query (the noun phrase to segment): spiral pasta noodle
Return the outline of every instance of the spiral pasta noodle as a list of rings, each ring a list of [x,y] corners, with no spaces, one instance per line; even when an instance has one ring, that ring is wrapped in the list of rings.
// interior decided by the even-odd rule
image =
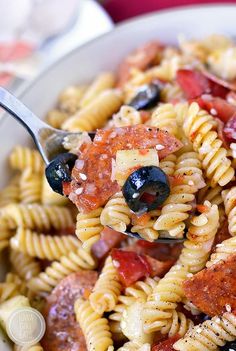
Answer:
[[[232,236],[235,236],[236,234],[236,186],[234,187],[233,187],[229,190],[224,190],[222,193],[222,194],[224,201],[225,210],[226,214],[228,217],[228,225],[229,231]]]
[[[90,301],[85,301],[81,299],[77,299],[75,303],[75,307],[74,308],[76,316],[76,319],[80,326],[84,334],[86,341],[88,351],[107,351],[108,347],[113,345],[111,334],[108,322],[106,318],[102,318],[101,315],[94,311],[89,302]]]
[[[57,206],[64,206],[68,204],[69,202],[68,198],[59,194],[53,191],[49,184],[48,183],[46,176],[43,175],[42,178],[41,200],[40,202],[44,205]]]
[[[213,188],[211,187],[209,183],[207,183],[207,185],[199,191],[197,198],[198,203],[202,203],[207,200],[208,201],[209,201],[213,204],[220,205],[223,203],[223,199],[221,194],[222,190],[222,187],[218,185],[217,185]]]
[[[226,260],[229,256],[236,253],[236,237],[232,237],[232,238],[225,240],[216,246],[216,248],[215,252],[212,253],[210,257],[210,260],[207,262],[206,267],[209,267],[221,261],[222,261]]]
[[[178,136],[178,128],[176,119],[176,115],[173,104],[167,103],[169,104],[163,104],[156,108],[152,114],[150,124],[151,126],[159,128],[167,131],[172,135]]]
[[[100,234],[103,228],[100,221],[100,217],[102,210],[102,208],[97,208],[99,209],[94,210],[87,214],[78,213],[76,221],[76,233],[77,237],[81,240],[83,244],[83,248],[89,251],[94,243],[98,241],[100,238]]]
[[[71,117],[63,123],[62,128],[69,131],[91,131],[96,129],[102,127],[105,123],[112,115],[114,113],[118,110],[122,103],[121,95],[118,91],[114,90],[108,90],[99,94],[92,102],[87,105],[77,113]]]
[[[21,279],[28,280],[35,276],[37,276],[40,272],[41,271],[39,262],[34,259],[33,257],[21,252],[13,250],[11,250],[10,255],[10,261],[13,269],[18,275]]]
[[[150,343],[149,345],[148,343],[140,345],[139,343],[131,341],[128,342],[123,345],[123,346],[118,349],[118,351],[150,351],[151,349]]]
[[[41,259],[56,260],[62,256],[72,251],[75,252],[79,245],[79,242],[77,238],[71,235],[59,236],[53,236],[49,235],[39,234],[28,229],[23,228],[19,228],[17,231],[15,236],[11,238],[10,243],[12,248],[34,257],[37,257]]]
[[[161,210],[161,215],[157,219],[153,227],[155,229],[158,231],[163,230],[168,231],[169,235],[175,237],[179,237],[183,236],[183,232],[185,227],[184,221],[189,217],[189,212],[192,208],[191,203],[195,198],[195,194],[198,190],[198,187],[202,184],[204,185],[202,176],[201,163],[198,156],[195,152],[187,152],[178,157],[174,174],[173,174],[176,178],[180,180],[180,184],[174,185],[171,188],[171,192],[169,196],[166,201],[165,201]]]
[[[23,347],[18,345],[14,345],[14,351],[44,351],[42,347],[38,342],[36,345],[30,346],[26,348],[25,346]]]
[[[111,226],[114,230],[121,231],[125,231],[131,220],[131,213],[129,208],[124,199],[123,195],[120,191],[119,193],[115,194],[107,203],[101,213],[100,220],[102,225],[107,226]]]
[[[65,207],[53,206],[44,206],[37,204],[10,204],[2,210],[2,215],[3,219],[7,220],[9,225],[9,229],[14,229],[17,227],[25,227],[29,229],[36,229],[40,231],[47,231],[53,228],[58,230],[74,226],[74,222],[71,213],[69,209]]]
[[[132,107],[131,106],[123,105],[117,114],[113,115],[110,125],[114,127],[121,127],[140,124],[142,123],[141,117],[139,111],[138,111]]]
[[[153,228],[154,225],[157,218],[160,213],[160,211],[159,210],[149,211],[150,217],[150,218],[144,225],[138,224],[132,226],[131,228],[131,232],[136,233],[137,233],[143,238],[146,240],[153,241],[159,237],[159,235],[158,231]]]
[[[208,260],[215,235],[219,226],[219,214],[218,210],[217,205],[211,205],[211,203],[205,200],[204,205],[209,209],[203,213],[198,216],[192,218],[190,227],[189,227],[187,235],[187,239],[184,243],[184,247],[179,258],[179,262],[183,265],[187,266],[190,273],[196,273],[203,269],[205,265]]]
[[[1,190],[0,195],[0,207],[3,207],[8,205],[9,204],[14,203],[18,203],[20,200],[19,188],[19,184],[18,180],[17,182],[13,179],[8,186]]]
[[[11,273],[8,273],[4,282],[0,283],[0,303],[1,303],[11,298],[20,294],[21,292],[21,281],[18,277]]]
[[[234,170],[231,166],[231,161],[227,157],[227,150],[222,147],[222,141],[218,137],[217,133],[214,129],[214,118],[205,111],[200,109],[197,103],[193,102],[190,106],[185,117],[183,128],[186,135],[193,143],[193,147],[196,152],[198,152],[202,162],[202,166],[206,173],[206,177],[210,180],[211,187],[217,186],[217,182],[221,186],[228,184],[234,176]]]
[[[27,168],[22,174],[20,180],[20,199],[21,203],[30,204],[34,203],[38,203],[41,201],[42,183],[42,177],[40,174],[36,173],[32,173],[31,169]]]
[[[104,266],[100,275],[97,281],[89,298],[90,303],[92,307],[97,313],[102,315],[105,312],[112,311],[114,308],[118,300],[118,298],[121,292],[122,286],[120,282],[119,277],[117,270],[114,266],[111,256],[108,256],[105,262]]]
[[[28,286],[30,290],[36,292],[40,295],[44,295],[46,293],[50,293],[53,288],[65,277],[71,273],[76,272],[82,269],[86,270],[90,270],[95,268],[95,262],[92,256],[87,252],[83,248],[79,247],[76,252],[70,252],[67,256],[63,256],[57,261],[53,261],[50,266],[48,266],[44,272],[42,272],[37,276],[33,278],[28,282]]]
[[[236,336],[236,317],[233,313],[225,312],[221,318],[221,316],[217,316],[198,325],[194,327],[181,339],[177,341],[174,345],[174,350],[181,350],[190,351],[194,350],[198,351],[213,350],[218,350],[218,346],[224,346],[227,341],[231,341],[235,340]]]
[[[174,309],[171,320],[169,319],[165,327],[162,328],[162,333],[164,334],[168,334],[169,337],[171,337],[177,334],[181,336],[185,335],[194,325],[193,321],[186,317],[184,313],[175,311]]]
[[[158,278],[154,279],[149,277],[142,281],[138,281],[129,287],[125,288],[124,294],[119,296],[118,298],[118,302],[119,302],[114,308],[112,314],[110,314],[109,319],[112,321],[120,322],[122,317],[122,314],[126,308],[126,307],[131,305],[136,301],[146,302],[148,296],[151,295],[154,289],[157,285],[159,281],[159,279]]]
[[[85,85],[81,85],[77,86],[70,86],[63,90],[59,96],[57,104],[59,111],[62,112],[66,113],[68,117],[75,113],[79,110],[81,102],[82,99],[87,90],[87,86]],[[61,122],[59,127],[61,128],[63,121]]]
[[[171,154],[167,156],[163,159],[161,161],[160,159],[159,166],[167,175],[173,175],[175,170],[175,166],[177,158],[174,154]]]
[[[163,101],[167,103],[171,102],[174,100],[178,100],[183,98],[183,93],[180,88],[176,83],[167,83],[163,88],[161,91],[161,101]]]
[[[181,302],[184,296],[184,292],[182,286],[182,284],[187,277],[188,273],[188,268],[179,264],[175,264],[169,271],[165,276],[161,279],[151,295],[150,294],[147,301],[145,304],[143,312],[144,320],[144,332],[149,333],[156,331],[160,331],[166,333],[168,333],[172,326],[173,314],[177,307],[177,303]]]
[[[98,76],[95,79],[90,85],[82,98],[80,102],[80,107],[82,108],[89,104],[90,103],[102,92],[113,87],[115,82],[115,78],[113,73],[109,72],[105,72],[103,73],[102,73]]]
[[[60,109],[51,109],[47,114],[46,118],[46,122],[53,127],[58,129],[61,128],[62,124],[67,120],[69,116],[67,112],[59,110]]]
[[[27,168],[31,169],[34,173],[42,173],[43,171],[43,161],[41,156],[38,151],[25,147],[20,146],[16,146],[13,150],[11,154],[9,159],[10,165],[12,168],[18,170],[23,171]]]

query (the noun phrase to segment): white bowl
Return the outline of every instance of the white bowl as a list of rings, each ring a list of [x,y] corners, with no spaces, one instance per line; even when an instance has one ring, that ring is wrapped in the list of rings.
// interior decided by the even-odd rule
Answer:
[[[71,84],[77,83],[81,83],[89,81],[101,71],[106,70],[115,70],[122,59],[126,54],[139,45],[153,39],[159,39],[164,42],[173,43],[177,41],[177,35],[182,33],[188,37],[202,37],[208,34],[216,33],[220,33],[235,37],[235,31],[236,5],[230,5],[208,6],[194,6],[164,11],[140,17],[136,19],[128,21],[118,26],[110,32],[76,49],[55,63],[40,75],[19,94],[20,99],[36,114],[42,118],[45,114],[53,105],[59,92],[65,87]],[[0,122],[0,135],[1,145],[0,162],[2,171],[0,181],[0,186],[5,185],[9,177],[9,172],[6,160],[9,153],[15,144],[29,144],[30,138],[24,129],[14,121],[11,117],[5,115]],[[2,344],[0,340],[0,350],[5,351],[9,350]]]

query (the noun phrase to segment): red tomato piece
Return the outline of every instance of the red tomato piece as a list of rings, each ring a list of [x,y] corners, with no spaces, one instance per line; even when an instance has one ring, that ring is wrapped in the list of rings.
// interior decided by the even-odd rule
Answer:
[[[124,286],[129,286],[144,277],[149,276],[151,272],[151,268],[145,256],[141,256],[134,252],[123,251],[118,249],[113,249],[111,253],[112,259],[116,262],[115,266],[116,266],[120,276],[120,278]]]
[[[107,256],[112,248],[119,246],[119,245],[123,240],[127,238],[125,235],[112,229],[108,227],[105,227],[102,231],[100,240],[93,245],[92,250],[93,255],[99,260],[101,260]]]
[[[173,346],[181,337],[177,334],[170,338],[169,338],[166,340],[159,342],[158,343],[153,345],[151,351],[175,351],[175,348],[174,350]]]
[[[78,155],[79,159],[79,167],[76,162],[72,172],[72,181],[70,185],[64,184],[66,194],[70,193],[69,197],[77,206],[81,212],[86,213],[104,205],[110,197],[120,189],[117,182],[111,179],[112,173],[112,160],[115,160],[117,150],[148,149],[153,148],[160,143],[164,148],[158,152],[159,158],[161,159],[181,148],[182,144],[180,141],[166,132],[153,127],[149,127],[145,125],[135,125],[126,127],[107,129],[109,130],[98,130],[94,139],[93,143],[87,144],[83,144]],[[80,193],[75,192],[80,188]]]
[[[156,196],[149,193],[145,193],[147,192],[143,193],[140,199],[142,201],[143,201],[148,204],[152,204],[156,199]]]
[[[147,68],[153,63],[157,56],[158,52],[162,51],[164,47],[161,43],[155,41],[151,41],[141,46],[129,54],[123,61],[120,65],[118,71],[118,76],[117,87],[121,87],[129,80],[131,71],[134,68],[141,70],[145,70]]]
[[[201,72],[187,69],[179,69],[177,72],[177,76],[176,78],[178,83],[184,92],[185,94],[188,99],[192,99],[200,96],[205,93],[210,93],[211,89],[211,87],[209,81]]]

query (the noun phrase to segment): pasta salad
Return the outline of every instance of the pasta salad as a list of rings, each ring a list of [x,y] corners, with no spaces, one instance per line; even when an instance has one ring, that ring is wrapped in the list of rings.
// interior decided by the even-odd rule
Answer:
[[[47,113],[46,121],[55,128],[75,132],[82,131],[80,138],[67,138],[64,142],[65,148],[77,157],[71,173],[71,181],[61,183],[62,197],[51,189],[44,174],[45,168],[38,151],[18,145],[9,156],[9,163],[15,175],[0,193],[0,251],[5,251],[9,259],[9,269],[4,281],[0,283],[0,325],[5,331],[7,314],[18,307],[31,306],[41,312],[46,322],[46,332],[39,344],[31,346],[28,351],[180,351],[236,350],[236,119],[236,45],[231,39],[221,35],[213,35],[200,40],[187,40],[182,38],[177,47],[156,41],[148,42],[130,53],[120,64],[116,72],[102,72],[89,84],[68,87],[60,94],[56,107]],[[173,241],[169,244],[157,242],[159,238],[182,239],[181,243]],[[126,231],[139,235],[141,240],[123,235]],[[24,350],[21,346],[14,345],[16,351]],[[94,139],[88,135],[95,130]]]

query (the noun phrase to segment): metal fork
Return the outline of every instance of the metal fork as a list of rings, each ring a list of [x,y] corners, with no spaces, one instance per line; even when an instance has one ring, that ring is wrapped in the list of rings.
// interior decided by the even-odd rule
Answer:
[[[56,129],[50,126],[39,118],[20,101],[13,95],[2,87],[0,87],[0,106],[19,122],[29,133],[33,139],[43,159],[47,166],[46,175],[50,185],[51,185],[50,180],[47,174],[47,170],[54,167],[56,158],[65,153],[71,155],[68,159],[71,163],[69,167],[65,162],[60,169],[60,175],[63,167],[64,171],[65,171],[63,180],[68,181],[70,180],[70,171],[73,166],[73,163],[77,157],[73,154],[69,154],[67,150],[63,146],[65,138],[78,136],[79,138],[82,134],[81,132],[73,133]],[[159,238],[154,242],[171,243],[176,243],[181,242],[185,239],[173,238]],[[128,230],[122,233],[131,237],[144,240],[138,233],[133,233]],[[92,140],[96,133],[88,133]],[[167,232],[162,234],[168,234]]]

